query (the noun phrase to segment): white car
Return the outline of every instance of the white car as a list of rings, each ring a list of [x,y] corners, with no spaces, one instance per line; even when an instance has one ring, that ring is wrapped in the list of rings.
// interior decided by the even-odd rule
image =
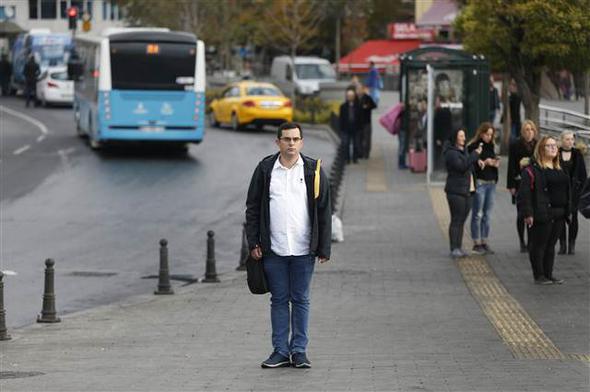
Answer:
[[[50,67],[40,75],[36,87],[36,91],[37,99],[45,106],[50,103],[61,104],[72,104],[74,96],[74,83],[72,80],[68,80],[67,67]]]

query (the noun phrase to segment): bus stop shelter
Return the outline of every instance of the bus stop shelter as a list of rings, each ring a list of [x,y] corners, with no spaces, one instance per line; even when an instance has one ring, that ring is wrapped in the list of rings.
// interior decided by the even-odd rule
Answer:
[[[461,50],[439,47],[424,47],[404,53],[400,59],[400,99],[405,106],[402,122],[402,128],[405,133],[406,152],[410,149],[421,150],[427,147],[428,157],[428,180],[436,182],[444,180],[445,172],[444,159],[442,155],[443,146],[455,129],[466,128],[468,139],[474,134],[479,124],[489,119],[489,63],[483,55],[471,54]]]

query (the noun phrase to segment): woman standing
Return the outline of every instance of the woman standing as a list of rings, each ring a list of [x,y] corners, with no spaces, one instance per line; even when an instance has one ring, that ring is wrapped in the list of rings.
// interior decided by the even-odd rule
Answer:
[[[568,176],[560,167],[558,148],[556,139],[549,136],[543,136],[535,147],[533,162],[522,171],[522,179],[518,193],[519,208],[530,231],[529,256],[535,283],[543,285],[552,284],[560,284],[564,281],[552,275],[555,255],[555,246],[564,227],[564,223],[570,208],[570,184]]]
[[[490,230],[490,216],[494,203],[500,161],[495,152],[495,130],[493,126],[490,122],[484,122],[479,127],[474,138],[470,142],[468,146],[468,152],[471,152],[481,145],[482,151],[475,165],[475,172],[476,190],[473,200],[471,219],[471,235],[474,242],[473,252],[476,254],[490,254],[494,252],[489,248],[487,241]]]
[[[513,204],[516,204],[516,194],[520,184],[521,174],[521,170],[529,164],[530,158],[533,154],[538,132],[534,122],[526,119],[522,126],[520,137],[513,142],[510,146],[507,173],[507,187],[512,196]],[[525,226],[522,214],[518,210],[517,205],[517,230],[520,242],[520,249],[521,253],[527,253],[527,246],[524,240],[524,234]]]
[[[571,255],[575,255],[575,243],[578,231],[578,204],[582,188],[586,179],[587,173],[583,155],[579,150],[574,147],[575,137],[573,132],[569,131],[564,131],[561,135],[561,146],[559,152],[560,165],[570,180],[571,198],[571,216],[566,221],[568,230],[563,229],[560,239],[560,245],[558,254],[566,254],[566,252]],[[567,233],[567,249],[566,246],[566,231]]]
[[[483,147],[479,146],[470,153],[468,153],[465,147],[466,141],[466,134],[464,129],[459,129],[454,133],[446,144],[443,152],[447,170],[447,176],[445,188],[450,211],[451,219],[449,227],[449,233],[451,256],[453,259],[468,256],[462,249],[462,240],[465,222],[469,213],[471,206],[471,195],[475,190],[475,184],[473,176],[473,165],[478,159]]]

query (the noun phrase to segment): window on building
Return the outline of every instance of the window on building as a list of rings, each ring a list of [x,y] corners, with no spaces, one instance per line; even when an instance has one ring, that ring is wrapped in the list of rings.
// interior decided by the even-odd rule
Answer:
[[[41,19],[56,19],[57,17],[57,0],[41,0]]]
[[[112,0],[110,2],[110,20],[116,20],[118,13],[118,7],[116,3],[116,1]]]
[[[29,0],[29,19],[38,19],[38,0]]]
[[[84,10],[91,16],[93,15],[93,1],[91,0],[87,0],[86,2],[86,6]]]
[[[107,20],[108,18],[108,8],[109,4],[108,0],[103,0],[102,3],[102,18],[103,20]]]
[[[68,1],[66,0],[60,0],[60,18],[63,19],[67,19],[67,15]]]

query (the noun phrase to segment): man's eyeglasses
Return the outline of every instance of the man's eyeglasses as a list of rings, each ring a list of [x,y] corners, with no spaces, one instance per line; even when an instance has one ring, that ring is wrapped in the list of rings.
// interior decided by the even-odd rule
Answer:
[[[295,144],[299,143],[302,139],[303,138],[297,137],[292,137],[294,138],[286,137],[282,137],[279,139],[283,142],[288,144],[288,143],[292,142]]]

